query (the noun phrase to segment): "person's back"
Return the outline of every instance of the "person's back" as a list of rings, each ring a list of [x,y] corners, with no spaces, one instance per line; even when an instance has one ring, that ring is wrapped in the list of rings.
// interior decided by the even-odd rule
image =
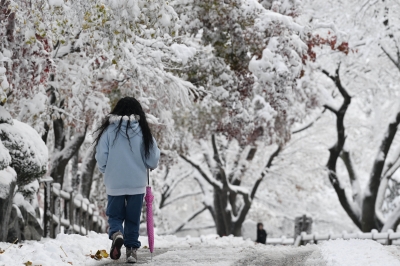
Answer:
[[[107,150],[108,153],[96,152],[96,159],[99,165],[99,169],[104,175],[104,182],[106,186],[107,195],[124,195],[145,193],[145,189],[147,182],[147,168],[152,169],[157,167],[158,160],[160,153],[155,140],[153,139],[154,143],[148,158],[145,157],[143,143],[143,137],[141,128],[137,120],[134,115],[124,117],[115,115],[111,115],[109,119],[110,124],[101,136],[97,150]]]
[[[132,97],[126,97],[119,100],[109,116],[107,116],[98,130],[99,134],[96,138],[96,153],[95,157],[97,161],[99,171],[104,174],[104,181],[108,197],[106,215],[108,216],[109,228],[109,237],[112,241],[110,253],[110,258],[115,259],[119,259],[121,255],[121,248],[124,244],[126,248],[127,263],[133,263],[137,261],[136,251],[140,246],[139,235],[140,217],[147,180],[147,170],[156,168],[160,157],[160,151],[148,125],[145,114],[139,102]]]

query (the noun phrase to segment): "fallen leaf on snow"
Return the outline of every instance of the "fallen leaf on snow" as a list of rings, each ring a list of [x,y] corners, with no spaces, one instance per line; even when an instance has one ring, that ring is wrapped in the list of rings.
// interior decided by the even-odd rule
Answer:
[[[27,263],[22,263],[26,266],[31,266],[32,264],[32,262],[30,261],[25,262]]]
[[[105,251],[107,250],[101,250],[100,252],[103,258],[108,258],[109,254]]]
[[[0,247],[0,254],[2,254],[6,251],[4,249],[3,251]]]
[[[96,260],[101,260],[103,258],[108,258],[109,254],[105,251],[107,250],[98,250],[95,255],[90,255],[91,257],[92,258]]]

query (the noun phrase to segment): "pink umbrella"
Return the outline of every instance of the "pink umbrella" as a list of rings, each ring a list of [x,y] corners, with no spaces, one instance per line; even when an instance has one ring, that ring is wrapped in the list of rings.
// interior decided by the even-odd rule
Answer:
[[[148,185],[146,188],[146,194],[145,198],[146,204],[146,212],[147,228],[148,240],[150,252],[153,253],[154,247],[154,225],[152,208],[152,204],[154,197],[152,193],[151,188],[149,185],[149,170],[147,170],[148,180]]]

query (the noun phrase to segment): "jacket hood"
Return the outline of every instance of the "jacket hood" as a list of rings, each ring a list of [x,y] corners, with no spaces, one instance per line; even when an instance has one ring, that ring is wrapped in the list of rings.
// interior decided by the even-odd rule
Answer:
[[[121,129],[118,133],[126,138],[131,138],[135,136],[140,133],[141,135],[141,130],[138,122],[141,118],[137,115],[133,115],[129,116],[124,116],[110,115],[109,118],[109,123],[115,127],[114,131],[116,131],[121,120],[122,119]],[[126,131],[128,124],[128,120],[130,123],[129,127],[133,130],[128,130],[128,134],[127,136]]]

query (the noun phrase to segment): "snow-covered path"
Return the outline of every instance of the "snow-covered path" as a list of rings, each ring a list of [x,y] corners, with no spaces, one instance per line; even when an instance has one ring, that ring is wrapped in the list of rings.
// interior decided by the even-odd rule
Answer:
[[[304,248],[299,252],[293,248],[292,252],[287,252],[286,256],[279,252],[272,251],[268,252],[262,248],[234,248],[232,249],[220,247],[216,248],[210,247],[204,247],[199,249],[197,248],[189,250],[178,250],[165,253],[155,259],[154,262],[157,265],[217,265],[281,265],[305,265],[304,263],[315,249],[311,248]],[[182,254],[186,254],[184,258],[182,258]],[[168,263],[161,263],[166,261]]]
[[[138,260],[137,265],[151,265],[152,261],[151,255],[148,249],[139,249],[137,255],[138,253]],[[132,266],[132,264],[124,263],[125,262],[125,258],[124,253],[125,255],[125,250],[123,247],[122,255],[120,259],[116,261],[108,260],[103,261],[101,265],[107,266],[116,265],[123,266],[127,265]],[[153,254],[153,258],[154,260],[160,255],[169,251],[168,250],[167,248],[158,248],[154,250]]]
[[[143,247],[138,252],[139,261],[137,265],[192,265],[196,266],[215,265],[221,266],[234,265],[303,266],[383,266],[381,265],[400,266],[400,247],[394,246],[385,246],[370,240],[339,240],[329,241],[316,245],[311,245],[299,247],[287,246],[274,246],[256,245],[252,241],[234,237],[225,237],[221,238],[213,235],[193,238],[178,238],[174,236],[157,236],[155,240],[156,246],[152,261],[148,250],[146,237],[140,237]],[[5,250],[0,256],[0,266],[22,265],[28,262],[32,262],[31,266],[74,265],[102,266],[109,265],[130,265],[124,263],[124,249],[120,260],[116,261],[106,258],[95,260],[89,256],[99,250],[109,250],[110,242],[106,234],[98,234],[90,232],[88,236],[58,234],[57,239],[44,239],[40,242],[32,241],[27,241],[21,244],[12,245],[0,242],[0,249]]]
[[[393,246],[383,246],[376,242],[368,240],[338,240],[334,241],[330,241],[320,245],[309,245],[304,247],[276,246],[268,246],[258,245],[243,247],[203,246],[182,247],[169,249],[165,248],[155,250],[154,256],[152,262],[148,250],[141,249],[138,255],[140,265],[164,265],[168,266],[177,265],[183,265],[187,266],[192,265],[203,266],[207,265],[220,266],[236,265],[273,266],[379,266],[400,266],[400,248]],[[122,260],[115,262],[106,262],[102,265],[129,265]]]
[[[261,246],[257,247],[233,248],[209,246],[200,247],[194,246],[191,248],[176,248],[166,249],[168,248],[155,249],[152,261],[148,250],[140,249],[138,253],[138,264],[143,265],[204,265],[222,265],[220,266],[234,265],[304,265],[312,253],[320,251],[315,247],[289,248],[282,252],[282,247],[272,248],[268,248],[268,250]],[[123,265],[125,266],[132,265],[124,263],[124,256],[118,261],[110,261],[104,262],[103,266],[110,265]],[[319,259],[318,263],[312,265],[322,265]]]

